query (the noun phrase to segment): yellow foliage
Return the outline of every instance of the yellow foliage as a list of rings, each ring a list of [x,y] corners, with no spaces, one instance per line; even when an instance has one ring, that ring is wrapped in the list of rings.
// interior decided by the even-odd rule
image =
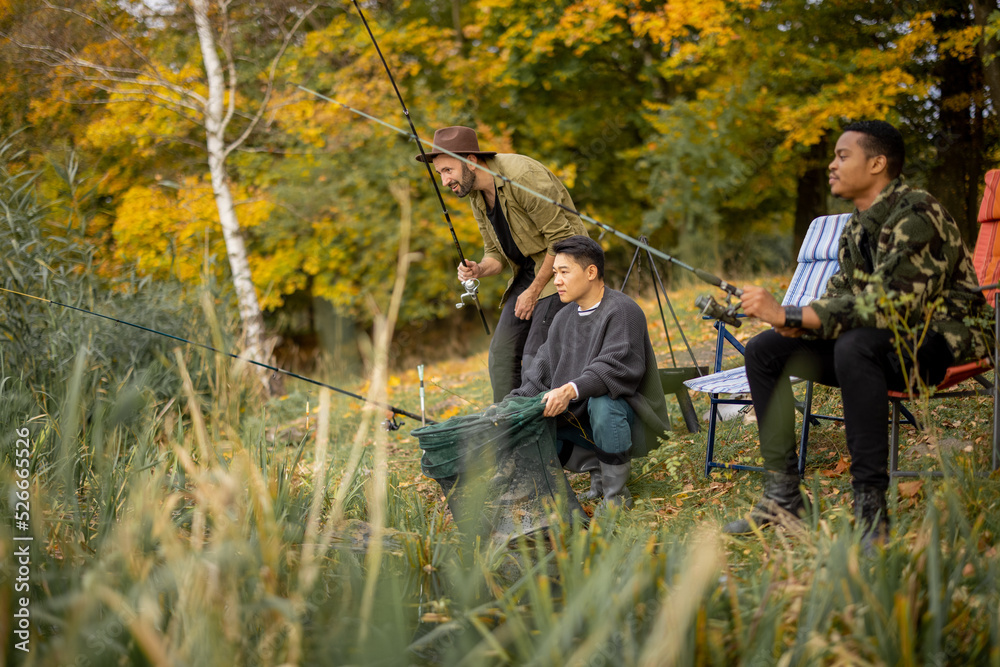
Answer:
[[[900,68],[862,75],[849,74],[837,82],[823,87],[820,92],[799,105],[779,107],[775,126],[786,134],[781,148],[790,149],[798,145],[813,145],[832,128],[838,127],[840,119],[883,118],[896,104],[897,99],[904,95],[921,96],[927,93],[928,84],[916,81],[913,76]]]
[[[934,16],[933,12],[924,12],[916,14],[908,23],[908,29],[904,35],[898,42],[896,50],[878,51],[874,53],[865,52],[871,56],[898,66],[909,64],[916,54],[925,49],[936,41],[932,20]]]
[[[161,86],[152,78],[141,78],[110,97],[105,113],[86,128],[84,144],[98,149],[106,145],[130,145],[143,157],[153,153],[156,138],[182,136],[188,133],[192,127],[190,122],[161,104],[150,104],[146,97],[153,93],[167,103],[180,103],[185,101],[179,94]],[[168,81],[190,89],[194,94],[205,95],[207,90],[197,82],[198,68],[191,62],[184,64],[175,71],[169,70],[161,71]]]
[[[264,256],[250,255],[250,262],[254,281],[258,288],[260,305],[265,309],[279,308],[284,302],[283,297],[305,288],[307,284],[307,274],[299,269],[304,259],[303,253],[294,246],[294,241],[290,239],[283,239],[278,248]]]
[[[690,38],[693,26],[697,28],[700,41],[722,48],[731,41],[740,37],[733,27],[735,17],[756,9],[760,6],[759,0],[738,0],[732,3],[721,0],[683,0],[681,1],[664,3],[654,11],[632,11],[629,17],[630,25],[637,36],[649,38],[667,47],[675,47],[676,51],[670,57],[670,64],[675,65],[694,57],[700,47],[697,43],[675,45],[675,41]]]
[[[193,282],[199,279],[206,255],[214,258],[216,269],[221,275],[228,271],[226,248],[218,221],[218,212],[211,186],[197,177],[185,179],[178,190],[162,186],[133,186],[122,195],[113,227],[116,259],[123,262],[134,261],[141,272],[152,275],[174,275],[183,281]],[[256,226],[266,220],[273,206],[264,198],[251,199],[243,188],[232,184],[234,199],[244,202],[235,208],[243,228]]]
[[[979,43],[983,36],[983,31],[980,27],[972,25],[960,30],[953,31],[945,35],[940,44],[942,52],[964,60],[974,58],[977,54],[977,48]]]

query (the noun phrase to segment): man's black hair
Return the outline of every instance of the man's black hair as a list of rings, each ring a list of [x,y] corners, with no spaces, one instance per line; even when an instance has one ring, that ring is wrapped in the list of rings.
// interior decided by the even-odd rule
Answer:
[[[902,135],[894,126],[887,122],[879,120],[864,120],[851,123],[843,128],[843,132],[857,132],[865,135],[858,141],[868,159],[881,155],[886,156],[887,166],[887,173],[891,179],[895,179],[901,174],[905,160],[905,145]]]
[[[598,271],[598,278],[603,280],[605,259],[603,250],[597,242],[585,235],[576,235],[557,242],[552,246],[556,254],[566,254],[572,257],[579,265],[585,269],[590,265],[595,265]]]

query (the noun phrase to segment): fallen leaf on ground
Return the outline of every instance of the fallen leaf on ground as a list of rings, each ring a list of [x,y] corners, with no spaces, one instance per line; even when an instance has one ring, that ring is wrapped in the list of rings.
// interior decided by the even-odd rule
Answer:
[[[842,456],[832,470],[821,470],[819,474],[829,477],[839,477],[849,470],[850,464],[851,463],[844,458]]]
[[[916,481],[904,482],[899,482],[897,485],[898,491],[900,496],[906,498],[912,498],[921,492],[924,483],[923,480],[914,480]]]

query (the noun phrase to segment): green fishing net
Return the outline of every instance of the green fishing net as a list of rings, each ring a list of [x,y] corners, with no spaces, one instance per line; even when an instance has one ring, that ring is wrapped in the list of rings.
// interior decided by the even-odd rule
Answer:
[[[537,397],[510,397],[481,413],[455,417],[442,422],[413,430],[423,452],[421,462],[423,473],[438,482],[446,495],[454,518],[463,531],[488,532],[494,541],[504,541],[542,529],[558,518],[552,514],[557,511],[567,521],[586,517],[564,474],[556,452],[556,421],[542,416],[544,405]]]

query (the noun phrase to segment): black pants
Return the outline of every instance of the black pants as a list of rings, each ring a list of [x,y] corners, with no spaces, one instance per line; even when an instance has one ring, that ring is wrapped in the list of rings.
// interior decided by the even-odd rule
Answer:
[[[521,320],[514,313],[517,299],[528,285],[519,286],[515,285],[503,308],[492,339],[489,351],[489,370],[494,402],[499,402],[521,384],[522,368],[526,369],[546,338],[553,318],[564,305],[556,294],[538,300],[530,320]]]
[[[771,329],[752,338],[746,346],[746,365],[753,403],[758,420],[761,451],[766,469],[779,472],[796,472],[797,444],[794,431],[794,400],[789,375],[841,388],[847,445],[851,456],[851,472],[854,486],[871,486],[884,490],[888,488],[888,423],[889,415],[888,390],[905,390],[904,368],[908,373],[915,367],[911,359],[902,362],[894,347],[892,331],[872,328],[861,328],[848,331],[835,340],[807,340],[784,337]],[[917,367],[924,382],[933,386],[940,382],[953,359],[943,337],[930,332],[917,353]]]

